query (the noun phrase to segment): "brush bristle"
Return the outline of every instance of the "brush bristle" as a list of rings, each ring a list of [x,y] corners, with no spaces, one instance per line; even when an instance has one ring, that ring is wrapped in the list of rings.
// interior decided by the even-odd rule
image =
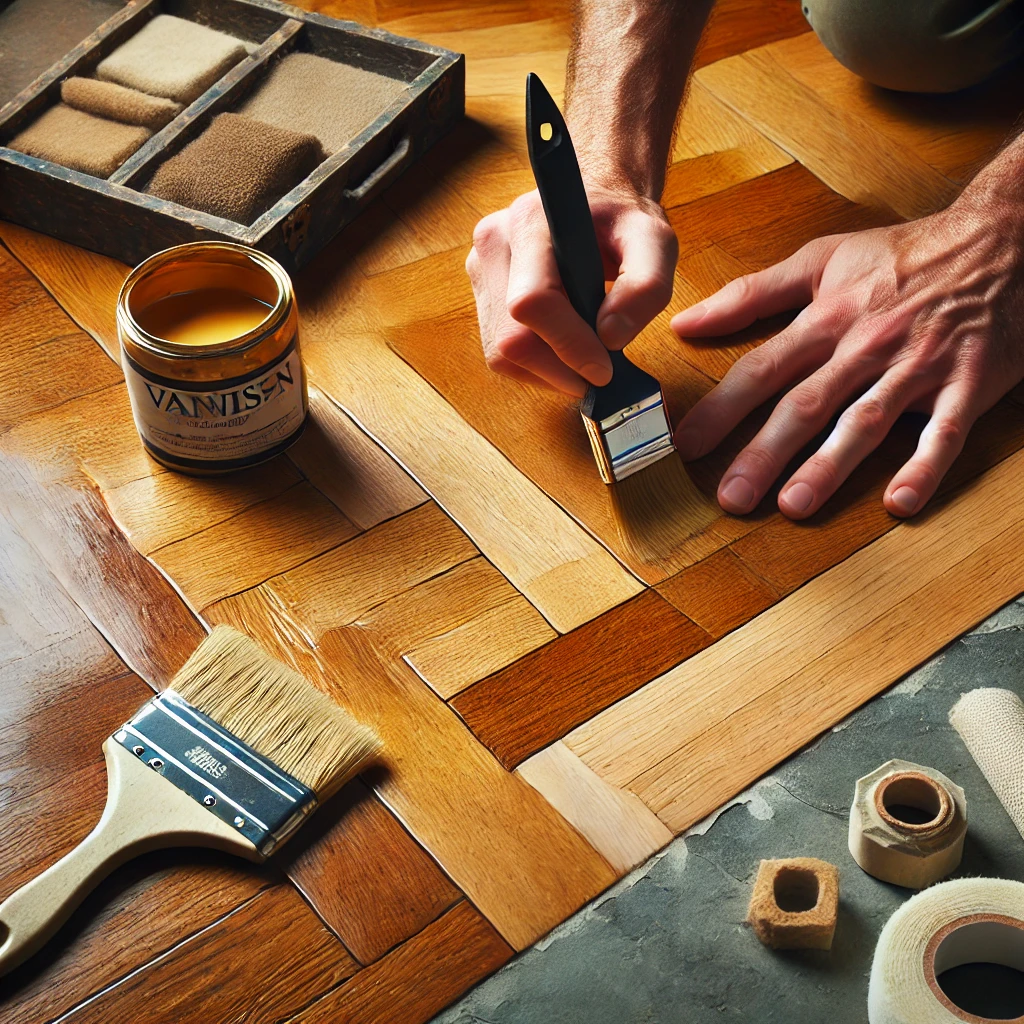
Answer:
[[[382,746],[377,736],[297,672],[269,656],[249,638],[227,625],[216,626],[172,680],[171,687],[193,706],[324,799],[353,777]]]

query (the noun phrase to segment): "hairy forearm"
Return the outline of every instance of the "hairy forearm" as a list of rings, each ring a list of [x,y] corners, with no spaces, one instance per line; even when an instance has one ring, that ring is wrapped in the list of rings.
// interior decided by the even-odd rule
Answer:
[[[957,202],[961,205],[990,205],[995,209],[1013,210],[1024,216],[1024,134],[1018,129],[997,154],[968,184]]]
[[[712,0],[578,0],[567,78],[566,117],[585,177],[610,188],[626,187],[653,200],[660,199],[675,121],[696,46]]]

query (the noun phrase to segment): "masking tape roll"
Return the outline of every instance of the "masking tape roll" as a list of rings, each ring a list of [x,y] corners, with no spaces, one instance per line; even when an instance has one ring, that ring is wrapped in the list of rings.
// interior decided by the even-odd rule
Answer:
[[[966,963],[992,962],[1024,971],[1024,883],[1000,879],[972,878],[944,882],[912,897],[894,913],[881,932],[874,956],[869,983],[868,1008],[869,1024],[989,1024],[990,1019],[971,1014],[954,1004],[939,987],[938,977],[945,971]]]
[[[995,688],[978,688],[964,695],[950,711],[949,719],[1020,833],[1024,838],[1024,703],[1018,695],[1008,690]]]
[[[948,876],[960,864],[967,825],[967,806],[963,790],[938,770],[900,760],[891,760],[857,781],[849,822],[849,849],[854,859],[863,870],[881,880],[913,889],[922,889]]]

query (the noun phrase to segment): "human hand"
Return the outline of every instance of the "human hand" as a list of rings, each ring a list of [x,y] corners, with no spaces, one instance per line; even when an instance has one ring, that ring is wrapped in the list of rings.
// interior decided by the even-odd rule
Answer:
[[[489,215],[478,222],[466,266],[475,294],[483,350],[489,367],[524,382],[543,385],[581,397],[589,384],[607,385],[612,373],[608,349],[622,349],[663,309],[670,299],[678,248],[676,237],[659,205],[624,188],[611,189],[588,183],[587,189],[607,280],[615,281],[600,308],[596,334],[570,305],[562,286],[541,201],[536,190],[519,197],[508,208]]]
[[[731,282],[707,300],[673,317],[672,328],[683,337],[709,337],[732,333],[764,317],[801,306],[805,307],[788,328],[738,360],[717,386],[692,408],[676,429],[676,444],[684,459],[695,459],[713,450],[747,414],[779,392],[789,389],[756,437],[736,457],[719,483],[718,500],[724,510],[737,514],[750,513],[794,456],[844,408],[827,440],[783,485],[777,501],[782,513],[798,520],[814,514],[858,465],[881,442],[902,412],[913,409],[931,414],[915,452],[889,482],[882,500],[891,514],[910,517],[924,506],[957,456],[974,421],[1024,377],[1024,353],[1019,326],[1024,320],[1024,217],[1019,204],[980,202],[966,194],[947,210],[910,223],[814,240],[776,266]]]

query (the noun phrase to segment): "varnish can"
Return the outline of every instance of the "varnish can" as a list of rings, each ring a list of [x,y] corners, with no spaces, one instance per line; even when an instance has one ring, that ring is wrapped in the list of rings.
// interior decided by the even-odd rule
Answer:
[[[122,362],[136,427],[148,453],[166,467],[194,474],[220,474],[264,462],[281,452],[301,436],[309,405],[299,346],[297,309],[290,277],[275,260],[256,250],[234,243],[211,241],[178,246],[150,256],[130,273],[119,294],[117,316]]]

